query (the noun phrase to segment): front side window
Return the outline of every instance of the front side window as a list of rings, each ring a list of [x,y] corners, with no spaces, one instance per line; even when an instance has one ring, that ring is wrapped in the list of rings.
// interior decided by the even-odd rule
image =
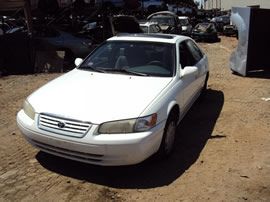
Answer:
[[[186,43],[188,48],[190,52],[192,57],[194,58],[194,60],[196,63],[200,61],[203,56],[202,52],[200,50],[196,44],[190,40],[187,40]]]
[[[196,44],[192,41],[191,40],[188,40],[181,42],[179,46],[180,62],[182,68],[184,68],[187,66],[194,66],[202,59],[203,55],[203,54]]]
[[[193,58],[192,58],[185,42],[186,41],[179,43],[179,55],[181,67],[183,69],[187,66],[193,66],[194,64]]]
[[[79,69],[94,70],[92,69],[102,71],[105,73],[124,73],[133,72],[143,75],[152,76],[156,76],[169,77],[174,75],[175,69],[175,44],[152,42],[145,42],[123,41],[107,41],[97,49],[80,65]]]

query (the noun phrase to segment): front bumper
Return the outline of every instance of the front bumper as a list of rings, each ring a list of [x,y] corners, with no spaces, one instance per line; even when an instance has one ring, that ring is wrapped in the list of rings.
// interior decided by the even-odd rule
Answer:
[[[33,146],[42,151],[58,156],[70,159],[87,163],[105,166],[113,166],[137,164],[143,161],[158,151],[162,138],[165,125],[165,121],[156,126],[149,131],[137,133],[125,134],[97,134],[98,126],[93,124],[93,126],[84,137],[80,138],[64,136],[39,129],[37,125],[37,122],[32,120],[21,110],[17,115],[17,123],[26,140]],[[34,120],[37,120],[38,116],[37,114]]]
[[[191,38],[193,38],[195,41],[200,40],[207,40],[205,41],[209,40],[213,40],[217,39],[217,35],[208,34],[204,34],[192,33]]]
[[[187,30],[182,30],[181,33],[181,35],[190,36],[190,32]]]

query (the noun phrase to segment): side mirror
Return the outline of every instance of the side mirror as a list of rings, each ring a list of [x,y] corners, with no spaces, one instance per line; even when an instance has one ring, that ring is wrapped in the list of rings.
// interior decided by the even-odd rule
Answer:
[[[195,76],[198,76],[199,72],[199,71],[198,67],[194,66],[187,66],[181,71],[181,76],[179,77],[193,76],[191,75]]]
[[[83,61],[83,59],[81,58],[77,58],[76,57],[75,62],[76,67],[80,65]]]

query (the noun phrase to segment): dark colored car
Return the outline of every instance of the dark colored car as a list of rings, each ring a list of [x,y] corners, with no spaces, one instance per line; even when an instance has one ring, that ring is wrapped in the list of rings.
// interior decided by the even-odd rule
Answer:
[[[2,35],[7,32],[7,31],[11,29],[11,27],[6,23],[4,23],[0,22],[0,26],[1,32],[0,30],[0,35]]]
[[[141,22],[140,25],[140,27],[144,33],[162,33],[162,30],[159,24],[158,23],[150,22]]]
[[[108,16],[104,17],[101,21],[100,19],[89,23],[85,24],[82,29],[82,33],[86,36],[90,37],[92,39],[92,43],[95,47],[101,43],[107,39],[120,33],[143,33],[143,32],[140,28],[139,22],[137,20],[134,16],[128,15],[115,15],[113,16]]]
[[[66,66],[70,66],[69,65],[74,63],[75,58],[80,57],[85,58],[93,49],[91,40],[85,37],[83,37],[77,34],[64,31],[58,28],[52,27],[36,27],[34,32],[34,36],[35,46],[36,50],[44,50],[49,51],[47,50],[60,51],[65,51],[65,57],[64,61]]]
[[[134,16],[128,15],[115,15],[117,16],[110,17],[110,23],[112,31],[113,36],[114,36],[120,33],[143,33],[143,32],[140,28],[139,22],[137,20]]]
[[[199,41],[215,42],[219,40],[217,33],[217,31],[214,24],[212,23],[200,23],[196,25],[193,30],[191,36],[194,40]]]
[[[151,22],[155,22],[159,24],[163,32],[163,33],[178,34],[182,34],[181,24],[180,24],[178,16],[172,12],[168,11],[160,11],[162,12],[157,12],[150,15],[146,18]]]
[[[189,17],[185,16],[180,16],[178,17],[181,25],[182,35],[190,36],[191,34],[192,28],[192,24],[191,26]]]
[[[227,25],[223,27],[223,34],[226,36],[234,36],[238,37],[238,31],[236,26],[234,25]]]
[[[220,17],[216,17],[211,20],[211,22],[213,22],[214,23],[217,30],[217,31],[222,33],[223,31],[223,27],[230,24],[230,16],[218,16]]]

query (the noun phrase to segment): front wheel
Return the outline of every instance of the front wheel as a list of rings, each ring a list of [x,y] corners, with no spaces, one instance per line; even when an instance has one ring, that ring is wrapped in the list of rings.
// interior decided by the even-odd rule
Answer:
[[[176,135],[176,127],[177,129],[176,123],[176,119],[172,116],[170,116],[167,120],[165,127],[161,144],[157,154],[159,158],[166,158],[170,156],[173,151],[175,143]]]

